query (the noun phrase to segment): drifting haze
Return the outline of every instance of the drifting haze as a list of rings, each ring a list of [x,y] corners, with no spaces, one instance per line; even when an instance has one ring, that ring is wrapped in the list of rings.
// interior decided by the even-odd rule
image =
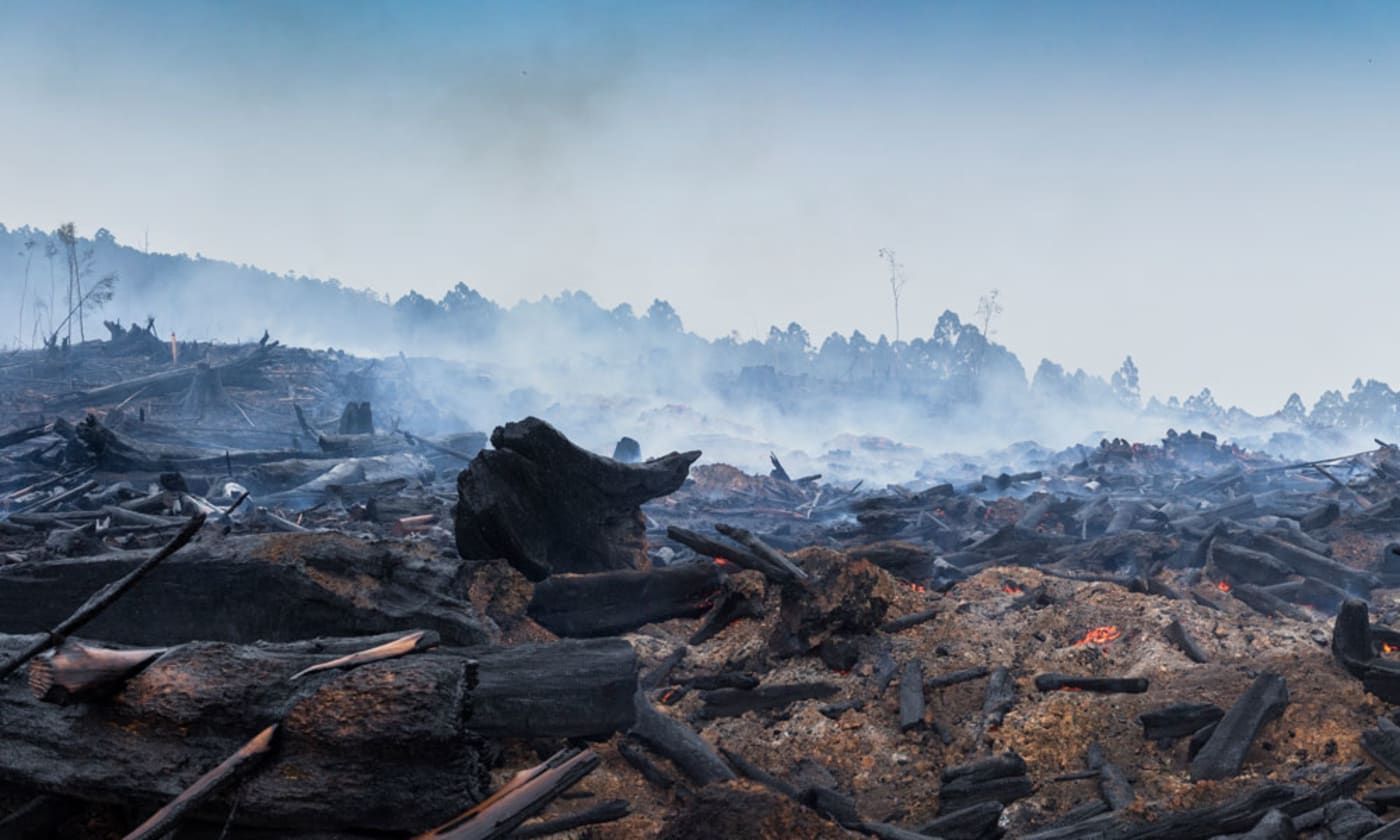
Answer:
[[[0,28],[0,77],[6,81],[6,128],[0,136],[0,220],[12,225],[73,218],[84,232],[106,226],[123,242],[232,259],[401,296],[413,288],[436,300],[460,281],[505,304],[581,288],[606,307],[668,299],[701,336],[765,336],[769,325],[799,321],[813,334],[895,332],[879,247],[894,247],[908,270],[902,334],[928,336],[945,308],[970,313],[987,288],[1003,290],[997,338],[1027,360],[1046,356],[1105,377],[1130,353],[1144,372],[1144,393],[1186,395],[1209,385],[1221,401],[1268,413],[1296,390],[1309,402],[1358,375],[1387,378],[1400,341],[1390,321],[1400,299],[1392,268],[1400,203],[1398,11],[1387,4],[876,4],[626,4],[134,3],[6,3]]]

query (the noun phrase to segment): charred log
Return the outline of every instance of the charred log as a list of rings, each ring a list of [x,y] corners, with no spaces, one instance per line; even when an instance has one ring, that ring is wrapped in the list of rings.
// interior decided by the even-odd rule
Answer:
[[[1237,774],[1252,743],[1264,725],[1281,715],[1289,700],[1286,682],[1281,675],[1266,673],[1259,676],[1216,725],[1214,732],[1190,764],[1190,773],[1193,780],[1211,780],[1228,778]]]
[[[678,618],[699,616],[712,606],[710,600],[721,588],[723,574],[714,563],[702,563],[651,570],[631,570],[573,575],[555,575],[537,584],[527,612],[531,618],[558,635],[583,638],[624,633],[650,623]]]

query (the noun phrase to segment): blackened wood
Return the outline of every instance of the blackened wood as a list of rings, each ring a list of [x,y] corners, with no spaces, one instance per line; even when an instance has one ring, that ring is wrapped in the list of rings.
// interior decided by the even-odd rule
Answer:
[[[718,674],[706,675],[700,675],[677,681],[677,684],[699,690],[711,690],[724,688],[750,690],[758,687],[760,680],[755,675],[748,673],[731,671]]]
[[[1380,812],[1400,807],[1400,786],[1385,786],[1370,790],[1362,796],[1362,801],[1368,804]]]
[[[915,831],[927,837],[943,838],[947,840],[981,840],[999,835],[998,825],[1004,806],[997,800],[982,802],[944,814],[919,826]]]
[[[638,666],[634,648],[623,639],[609,638],[484,647],[455,648],[447,651],[477,663],[478,680],[473,695],[473,712],[470,727],[474,732],[495,737],[555,737],[568,738],[603,736],[629,728],[634,722]]]
[[[1365,667],[1361,675],[1364,690],[1391,704],[1400,703],[1400,662],[1379,657],[1370,661]]]
[[[1310,607],[1323,612],[1335,612],[1341,604],[1352,596],[1344,590],[1326,582],[1312,577],[1305,577],[1298,580],[1293,580],[1264,587],[1265,591],[1297,605]]]
[[[899,671],[899,666],[897,662],[892,656],[887,646],[880,649],[872,676],[872,684],[877,695],[882,695]]]
[[[617,799],[599,803],[589,808],[570,814],[521,826],[508,835],[511,840],[522,840],[550,836],[586,826],[610,822],[625,818],[631,813],[630,804],[627,800]]]
[[[459,498],[455,511],[455,535],[459,553],[466,559],[483,560],[503,557],[531,580],[539,581],[555,573],[601,572],[646,567],[645,523],[639,508],[642,503],[677,490],[700,452],[674,453],[638,464],[625,464],[582,450],[546,422],[533,417],[495,428],[491,438],[493,449],[481,451],[457,480]]]
[[[1100,794],[1113,811],[1121,810],[1131,804],[1135,798],[1134,789],[1121,768],[1109,761],[1100,744],[1096,741],[1091,743],[1088,749],[1086,762],[1088,767],[1099,772],[1099,786]]]
[[[1309,616],[1299,608],[1255,585],[1247,583],[1232,584],[1229,594],[1265,616],[1287,618],[1298,621],[1310,621]]]
[[[1362,836],[1359,840],[1400,840],[1400,820],[1394,820],[1377,829]]]
[[[676,786],[675,780],[647,757],[641,749],[624,740],[618,743],[617,748],[620,756],[649,782],[659,788],[665,790],[670,790]]]
[[[853,828],[861,823],[854,798],[832,788],[818,785],[809,787],[801,791],[797,801],[845,828]]]
[[[253,769],[272,749],[279,724],[273,724],[256,735],[228,758],[197,779],[174,799],[125,836],[123,840],[156,840],[174,829],[181,820],[222,789]]]
[[[887,633],[896,633],[908,629],[936,618],[941,611],[936,608],[931,608],[902,616],[898,618],[888,621],[881,625],[880,630]]]
[[[653,707],[640,690],[634,697],[635,719],[630,733],[670,760],[695,783],[702,786],[715,782],[732,780],[735,776],[710,746],[690,727],[665,715]]]
[[[979,666],[973,668],[963,669],[934,676],[925,681],[925,686],[930,689],[935,689],[947,687],[987,676],[991,670],[984,666]]]
[[[1232,777],[1238,773],[1254,740],[1264,725],[1281,715],[1289,699],[1286,681],[1280,674],[1264,673],[1257,678],[1216,725],[1214,732],[1190,764],[1190,775],[1193,780],[1218,780]]]
[[[717,541],[691,530],[672,525],[667,527],[667,537],[672,540],[695,551],[704,558],[721,559],[735,564],[743,568],[757,571],[772,579],[780,582],[791,577],[785,570],[759,557],[746,549]]]
[[[1342,799],[1323,805],[1325,832],[1325,836],[1331,838],[1358,838],[1381,827],[1381,820],[1362,804],[1351,799]]]
[[[927,840],[930,835],[902,828],[885,823],[876,823],[864,821],[851,828],[874,837],[878,840]]]
[[[487,746],[469,727],[474,664],[466,658],[435,652],[370,664],[349,672],[327,672],[293,683],[286,678],[325,656],[293,650],[202,642],[177,646],[127,681],[117,693],[101,702],[55,706],[33,702],[27,687],[11,680],[0,685],[0,703],[6,711],[5,749],[0,750],[0,777],[27,788],[64,791],[77,798],[153,807],[169,801],[241,747],[248,734],[280,721],[280,748],[263,771],[248,777],[241,785],[240,821],[283,829],[356,827],[363,830],[412,831],[442,820],[484,795],[489,775]],[[16,650],[26,639],[0,636],[0,650]]]
[[[1177,646],[1190,660],[1199,663],[1208,663],[1208,657],[1198,644],[1189,634],[1178,618],[1174,618],[1165,631],[1167,640]]]
[[[809,575],[784,555],[766,544],[758,537],[745,529],[718,523],[714,527],[718,532],[748,548],[752,553],[772,565],[783,570],[789,579],[807,580]]]
[[[702,692],[701,697],[703,704],[697,715],[703,719],[738,716],[746,712],[782,708],[798,701],[828,697],[840,691],[837,686],[827,683],[800,683],[794,684],[763,686],[752,690],[725,688]]]
[[[56,837],[58,828],[82,805],[78,801],[58,795],[47,794],[38,796],[4,816],[0,818],[0,837],[22,840]]]
[[[923,725],[926,705],[924,690],[922,663],[918,658],[907,661],[901,675],[899,687],[899,709],[900,731],[905,732]]]
[[[691,645],[702,644],[717,635],[732,623],[741,619],[762,617],[764,610],[762,591],[752,592],[726,586],[715,599],[713,607],[706,614],[701,624],[687,641]],[[731,577],[727,581],[736,580]]]
[[[1229,575],[1232,581],[1265,585],[1285,581],[1293,572],[1289,567],[1269,554],[1240,546],[1229,544],[1217,539],[1212,543],[1210,551],[1210,561],[1219,569]]]
[[[148,396],[159,396],[186,391],[195,375],[196,366],[163,371],[100,387],[77,392],[59,398],[51,403],[52,408],[93,407],[113,404],[138,393]],[[273,350],[280,345],[277,341],[269,343],[261,342],[251,351],[238,358],[210,367],[226,386],[262,384],[257,372],[271,360]]]
[[[721,748],[722,753],[727,761],[744,777],[761,784],[776,792],[796,800],[800,797],[801,792],[793,785],[749,761],[740,754],[727,749]]]
[[[684,659],[688,653],[688,648],[682,644],[668,654],[655,667],[644,674],[639,680],[639,684],[642,689],[648,691],[656,688],[668,681],[671,673]]]
[[[164,562],[84,629],[84,635],[118,644],[142,646],[174,645],[193,639],[247,643],[255,641],[285,642],[328,635],[352,637],[420,629],[436,631],[448,645],[478,645],[493,642],[499,630],[477,614],[466,596],[468,572],[464,561],[421,545],[392,541],[368,542],[346,534],[314,533],[285,535],[237,535],[192,543]],[[53,625],[77,608],[85,594],[141,566],[146,552],[122,551],[98,555],[0,567],[0,633],[34,633]]]
[[[1006,753],[961,765],[945,768],[940,775],[942,783],[939,791],[940,813],[950,813],[981,802],[995,801],[1005,805],[1031,794],[1034,788],[1027,775],[1025,761],[1013,753]]]
[[[1364,678],[1369,663],[1375,658],[1368,607],[1365,601],[1352,599],[1343,602],[1336,615],[1331,642],[1331,651],[1335,661],[1355,677]]]
[[[205,522],[204,514],[195,514],[184,528],[164,546],[121,578],[113,581],[94,593],[75,612],[52,629],[45,633],[29,647],[16,654],[0,666],[0,681],[34,656],[62,642],[70,635],[91,621],[161,563],[190,542]]]
[[[986,689],[982,709],[981,732],[985,733],[1001,725],[1006,715],[1015,704],[1015,683],[1008,669],[1002,665],[992,670]]]
[[[104,692],[116,690],[125,680],[165,652],[165,648],[131,650],[104,648],[83,644],[70,639],[57,648],[32,660],[29,665],[29,686],[34,697],[42,701],[62,704]]]
[[[1299,519],[1299,523],[1304,531],[1311,531],[1326,527],[1340,517],[1340,505],[1336,502],[1327,502],[1303,514]]]
[[[1360,744],[1363,750],[1378,763],[1393,774],[1400,775],[1400,727],[1386,717],[1380,717],[1377,722],[1377,727],[1363,731],[1360,738]]]
[[[1253,828],[1243,834],[1235,835],[1236,840],[1295,840],[1298,836],[1292,819],[1279,810],[1273,809],[1266,813]]]
[[[536,814],[561,794],[599,766],[600,758],[590,750],[569,749],[556,754],[543,763],[520,773],[494,794],[462,814],[428,832],[416,836],[413,840],[493,840],[507,836],[523,822]]]
[[[709,600],[720,588],[723,574],[712,562],[648,570],[631,570],[572,575],[554,575],[536,585],[528,610],[529,617],[558,635],[579,638],[615,635],[633,630],[646,624],[678,618],[700,616],[713,605]]]
[[[1296,573],[1330,582],[1340,587],[1352,590],[1358,594],[1363,594],[1378,586],[1380,582],[1378,576],[1371,572],[1352,568],[1331,558],[1269,534],[1259,534],[1252,539],[1253,548],[1267,552],[1293,569]]]
[[[1040,674],[1035,679],[1036,688],[1043,692],[1059,690],[1078,690],[1101,693],[1145,693],[1150,685],[1146,678],[1109,678],[1078,676],[1054,673]]]
[[[1139,723],[1143,726],[1145,739],[1154,741],[1162,739],[1173,739],[1191,735],[1224,717],[1225,712],[1213,703],[1193,702],[1182,702],[1144,712],[1138,716]]]

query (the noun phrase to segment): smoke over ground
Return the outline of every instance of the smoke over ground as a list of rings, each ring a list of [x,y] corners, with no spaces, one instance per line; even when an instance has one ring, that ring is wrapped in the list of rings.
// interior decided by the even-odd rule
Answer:
[[[606,453],[621,434],[639,438],[646,454],[699,447],[708,459],[764,470],[769,450],[780,454],[791,474],[822,472],[830,478],[900,482],[1030,468],[1051,451],[1115,437],[1153,441],[1169,429],[1208,429],[1243,445],[1291,457],[1332,454],[1396,432],[1400,398],[1384,383],[1356,381],[1349,396],[1329,391],[1309,412],[1296,397],[1273,415],[1259,417],[1217,405],[1207,390],[1182,401],[1143,400],[1131,358],[1109,381],[1043,361],[1030,376],[1015,355],[948,311],[915,338],[896,342],[854,334],[812,337],[796,323],[774,329],[762,340],[731,337],[711,341],[686,331],[679,313],[659,299],[641,313],[626,305],[607,310],[579,291],[504,308],[460,284],[437,302],[413,293],[396,301],[322,281],[189,256],[142,253],[101,232],[79,244],[79,275],[86,289],[111,272],[118,276],[113,299],[71,325],[72,340],[106,338],[102,319],[144,324],[151,318],[158,337],[231,342],[259,337],[265,329],[285,344],[338,349],[374,360],[385,413],[420,435],[491,427],[529,413],[543,417],[586,445]],[[42,231],[0,229],[0,300],[11,319],[0,327],[10,347],[66,340],[68,265],[60,242]]]

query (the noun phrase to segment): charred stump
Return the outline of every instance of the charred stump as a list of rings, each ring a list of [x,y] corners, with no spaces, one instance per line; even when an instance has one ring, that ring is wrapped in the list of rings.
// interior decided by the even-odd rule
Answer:
[[[582,450],[546,422],[532,417],[496,428],[491,439],[494,449],[481,451],[458,479],[459,500],[455,511],[455,532],[459,554],[472,561],[503,557],[531,580],[539,581],[556,572],[594,572],[646,568],[645,529],[640,504],[680,488],[699,452],[674,453],[637,464],[625,464]]]

